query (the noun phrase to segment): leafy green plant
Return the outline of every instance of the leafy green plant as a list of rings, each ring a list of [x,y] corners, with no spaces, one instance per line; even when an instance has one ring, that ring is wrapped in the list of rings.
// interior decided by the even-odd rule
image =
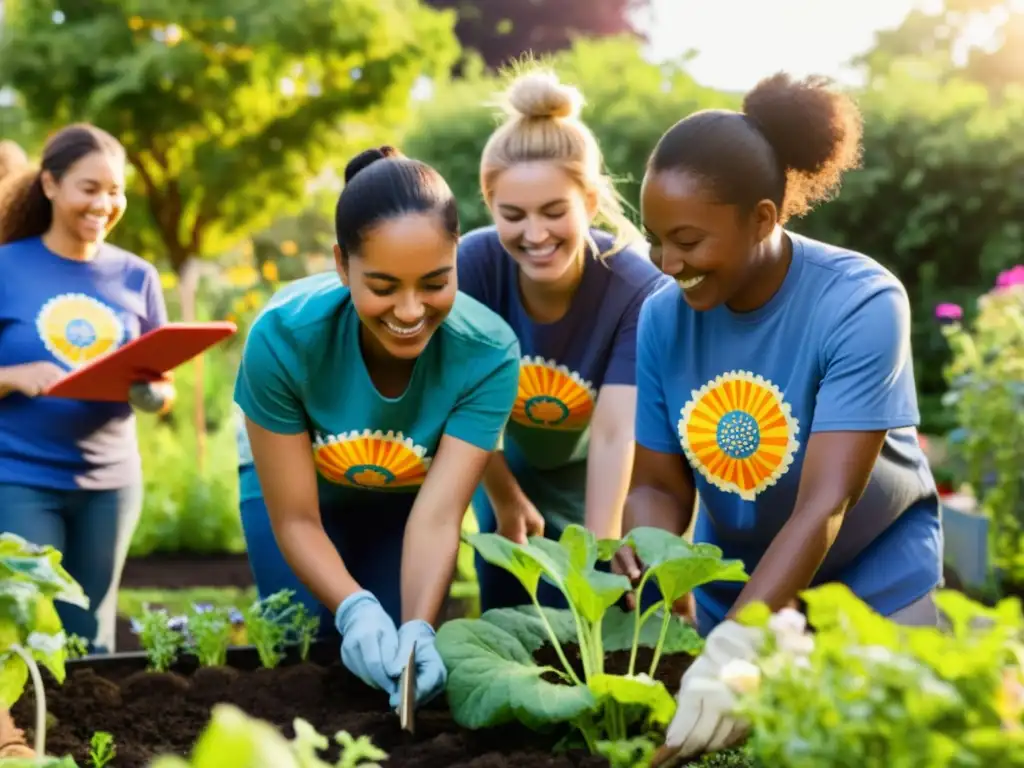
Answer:
[[[37,664],[44,666],[60,684],[65,678],[66,643],[62,624],[53,601],[58,600],[87,609],[89,602],[80,586],[61,565],[62,554],[52,547],[35,545],[12,533],[0,533],[0,704],[8,709],[19,699],[30,676],[33,682],[36,704],[35,737],[34,747],[37,754],[45,754],[46,705],[44,688]]]
[[[387,760],[387,753],[373,745],[367,736],[354,738],[346,732],[335,733],[334,741],[342,747],[341,754],[333,766],[317,756],[317,751],[326,749],[329,743],[327,737],[322,735],[308,722],[299,718],[294,720],[295,739],[289,742],[269,723],[250,717],[233,705],[219,704],[212,709],[211,720],[200,736],[189,759],[176,756],[164,756],[156,759],[149,768],[250,768],[257,765],[278,768],[380,768],[380,761]]]
[[[84,658],[88,653],[88,641],[84,638],[76,634],[71,634],[66,637],[65,644],[66,659],[75,659]]]
[[[318,616],[310,614],[305,605],[299,604],[295,606],[289,628],[290,633],[299,650],[300,659],[305,662],[308,658],[310,648],[317,635],[321,621]]]
[[[90,744],[89,759],[93,768],[103,768],[112,762],[116,754],[116,748],[112,734],[104,731],[97,731],[91,736]]]
[[[939,593],[939,606],[952,624],[949,630],[900,627],[873,612],[843,585],[829,584],[804,593],[813,636],[801,628],[766,633],[765,645],[753,670],[723,669],[722,676],[740,696],[739,712],[753,725],[749,749],[759,764],[776,768],[814,768],[824,765],[847,768],[964,768],[971,766],[1024,766],[1024,655],[1020,641],[1023,625],[1020,604],[1012,599],[990,610],[955,592]],[[770,625],[765,606],[755,606],[740,615],[743,622]]]
[[[221,666],[225,664],[232,633],[232,626],[228,609],[211,605],[194,605],[187,624],[190,649],[204,666]]]
[[[656,528],[638,528],[622,540],[598,540],[582,526],[570,525],[557,542],[534,536],[523,546],[495,534],[473,534],[465,537],[484,559],[516,576],[530,596],[533,605],[488,611],[478,619],[461,619],[446,623],[438,630],[437,647],[449,671],[447,694],[453,717],[462,726],[476,730],[516,720],[539,731],[570,723],[595,754],[601,742],[619,743],[602,749],[617,751],[630,749],[622,745],[639,727],[641,735],[654,733],[671,721],[676,703],[664,685],[653,678],[663,653],[697,653],[702,644],[694,629],[670,612],[674,602],[700,585],[717,580],[745,581],[747,577],[740,561],[723,561],[720,549],[707,545],[691,545],[680,537]],[[609,561],[621,546],[631,546],[649,567],[638,590],[653,581],[663,600],[644,611],[638,598],[633,613],[624,612],[615,605],[632,588],[627,577],[599,570],[597,561]],[[542,609],[536,595],[542,577],[554,585],[567,597],[569,609]],[[609,674],[604,667],[607,652],[630,651],[629,669],[625,675]],[[552,647],[562,666],[540,666],[533,655],[546,644]],[[635,673],[639,647],[654,649],[648,670]],[[573,642],[579,650],[579,669],[569,661],[565,647]]]
[[[248,639],[256,648],[262,665],[266,668],[275,668],[284,657],[283,649],[294,617],[298,612],[299,605],[292,605],[290,601],[294,594],[293,590],[282,590],[262,600],[257,600],[243,612],[245,626]]]
[[[145,608],[140,619],[133,621],[133,628],[137,630],[141,644],[148,658],[150,671],[167,672],[178,657],[187,641],[180,625],[171,620],[166,610],[152,610]]]
[[[996,289],[980,297],[977,303],[978,312],[970,328],[963,327],[953,305],[939,306],[945,313],[943,332],[952,350],[952,359],[944,371],[950,388],[943,402],[954,409],[958,428],[951,435],[949,443],[954,455],[963,463],[967,482],[972,486],[989,521],[994,566],[1016,583],[1024,583],[1024,283],[1024,266],[1004,272]]]

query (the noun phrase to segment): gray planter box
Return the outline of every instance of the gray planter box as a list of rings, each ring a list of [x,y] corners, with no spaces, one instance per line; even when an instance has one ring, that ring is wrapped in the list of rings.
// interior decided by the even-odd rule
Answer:
[[[966,510],[957,506],[942,504],[941,510],[944,539],[944,559],[947,566],[955,572],[965,587],[972,588],[983,588],[989,580],[989,522],[988,518],[971,510]]]

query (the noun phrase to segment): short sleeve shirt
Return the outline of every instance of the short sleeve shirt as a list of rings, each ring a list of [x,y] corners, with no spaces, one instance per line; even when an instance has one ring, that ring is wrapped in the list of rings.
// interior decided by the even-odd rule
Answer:
[[[517,390],[519,346],[510,329],[496,315],[468,296],[458,295],[453,307],[416,362],[409,385],[402,395],[393,399],[379,394],[365,366],[359,344],[360,322],[348,290],[333,272],[296,281],[275,296],[250,328],[236,382],[235,401],[249,419],[270,431],[285,434],[307,432],[311,437],[322,505],[343,507],[368,503],[409,507],[425,478],[442,436],[450,435],[490,452],[497,445]]]
[[[676,285],[667,286],[651,297],[641,316],[638,346],[638,405],[636,433],[637,443],[653,451],[684,455],[692,469],[700,501],[694,538],[720,546],[726,557],[743,559],[749,574],[793,512],[808,440],[815,432],[888,430],[885,442],[862,499],[847,513],[840,532],[815,581],[841,581],[883,615],[892,613],[926,594],[941,581],[942,557],[936,486],[915,432],[919,417],[910,344],[910,311],[905,289],[893,275],[869,257],[790,233],[794,258],[781,288],[764,307],[740,315],[723,306],[704,313],[690,309]],[[714,583],[698,591],[695,599],[717,622],[724,618],[743,584]]]

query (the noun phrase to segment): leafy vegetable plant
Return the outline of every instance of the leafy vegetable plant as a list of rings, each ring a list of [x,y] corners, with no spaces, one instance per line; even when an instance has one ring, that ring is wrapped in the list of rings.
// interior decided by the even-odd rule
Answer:
[[[700,585],[717,580],[745,581],[747,576],[740,561],[723,561],[720,550],[710,545],[692,545],[680,537],[656,528],[637,528],[622,540],[598,540],[582,526],[570,525],[557,542],[535,536],[522,546],[496,534],[472,534],[466,540],[489,562],[516,576],[531,598],[533,605],[488,611],[479,619],[460,619],[446,623],[438,630],[437,647],[449,671],[447,694],[454,719],[472,730],[517,720],[539,731],[563,722],[574,725],[592,752],[629,751],[625,744],[636,729],[648,734],[670,723],[676,703],[663,684],[653,679],[663,653],[697,653],[702,645],[695,631],[670,611],[673,603]],[[621,546],[632,546],[648,568],[635,594],[636,609],[630,614],[615,605],[632,587],[626,577],[597,569],[598,561],[609,561]],[[568,610],[543,609],[536,598],[541,577],[556,586],[568,598]],[[624,676],[605,671],[606,652],[630,651],[629,671]],[[533,656],[546,643],[554,649],[562,668],[539,666]],[[643,611],[638,594],[651,582],[660,590],[661,601]],[[640,674],[636,671],[639,647],[653,648],[652,664]],[[579,648],[582,675],[566,656],[565,646],[573,642]],[[644,752],[642,743],[636,742],[630,755]]]
[[[766,642],[752,674],[738,674],[739,711],[753,725],[749,749],[758,764],[778,768],[815,768],[826,765],[844,768],[964,768],[968,766],[1024,766],[1024,661],[1020,637],[1024,626],[1019,602],[1008,600],[989,610],[956,592],[939,593],[939,605],[952,624],[950,630],[900,627],[871,611],[844,586],[831,583],[804,593],[813,636],[801,627],[766,633]],[[741,615],[741,621],[757,625],[778,621],[762,606],[749,606]]]
[[[66,644],[62,625],[53,601],[59,600],[84,608],[88,608],[88,601],[80,586],[61,565],[62,554],[54,548],[37,546],[14,534],[0,532],[0,705],[9,709],[21,696],[28,678],[32,677],[36,700],[35,751],[41,755],[45,753],[45,694],[37,664],[42,664],[61,684],[65,678]]]
[[[291,599],[294,594],[293,590],[282,590],[262,600],[257,600],[246,609],[243,614],[248,639],[256,648],[262,665],[266,668],[275,668],[284,657],[283,650],[293,618],[300,606],[291,604]]]
[[[186,644],[186,638],[184,632],[185,621],[176,622],[171,620],[165,610],[150,610],[147,606],[140,619],[132,621],[141,643],[148,657],[149,667],[152,671],[165,672],[171,667]]]
[[[112,734],[104,731],[98,731],[93,734],[90,743],[89,758],[92,768],[103,768],[112,762],[116,754],[116,748]]]
[[[307,661],[310,648],[317,635],[321,621],[318,616],[309,614],[304,605],[298,603],[295,607],[290,624],[291,634],[299,650],[299,656],[302,661]]]
[[[333,766],[318,757],[317,752],[328,747],[328,738],[320,734],[306,721],[300,718],[294,721],[295,739],[289,742],[279,731],[268,723],[251,717],[232,705],[220,704],[213,708],[210,722],[198,740],[189,759],[173,756],[159,757],[151,764],[150,768],[250,768],[257,765],[278,768],[380,768],[380,761],[387,759],[387,753],[378,748],[366,737],[354,738],[346,732],[338,732],[334,739],[342,748],[340,756]]]
[[[232,633],[232,626],[228,610],[210,605],[194,605],[192,612],[188,619],[188,633],[190,649],[204,666],[220,666],[225,664]]]

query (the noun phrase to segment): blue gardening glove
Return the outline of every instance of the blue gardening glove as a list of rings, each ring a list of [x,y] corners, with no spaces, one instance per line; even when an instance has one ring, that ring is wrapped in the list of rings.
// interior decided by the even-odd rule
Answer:
[[[149,413],[159,413],[167,403],[167,392],[166,388],[159,386],[155,383],[139,381],[130,385],[129,392],[129,403],[138,410]]]
[[[399,681],[414,643],[415,647],[416,701],[417,705],[425,704],[444,691],[447,681],[447,670],[435,646],[435,631],[430,624],[422,620],[412,620],[402,625],[398,631],[398,651],[387,672]],[[400,703],[400,691],[396,690],[391,696],[390,702],[392,709],[397,709]]]
[[[399,642],[398,635],[394,622],[383,609],[376,597],[370,592],[364,590],[352,594],[341,603],[335,615],[335,625],[342,637],[341,648],[341,658],[345,666],[368,685],[382,690],[392,695],[397,695],[398,687],[397,677],[391,675],[388,666],[392,664],[398,650]]]

